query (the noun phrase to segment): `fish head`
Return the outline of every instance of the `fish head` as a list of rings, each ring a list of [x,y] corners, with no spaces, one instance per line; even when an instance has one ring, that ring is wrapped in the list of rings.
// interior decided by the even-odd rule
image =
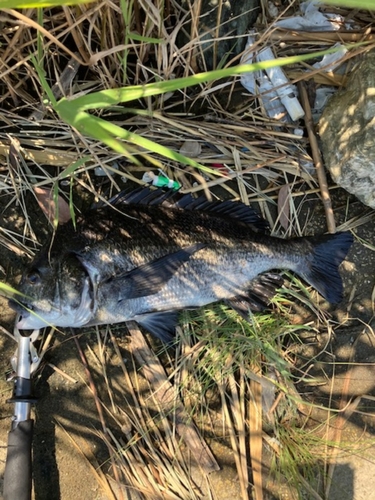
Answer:
[[[22,277],[18,289],[19,294],[9,301],[9,305],[19,313],[20,317],[16,326],[20,329],[38,329],[46,326],[67,327],[79,327],[84,325],[91,319],[93,312],[93,288],[88,273],[74,253],[69,253],[59,257],[43,254],[36,259]]]

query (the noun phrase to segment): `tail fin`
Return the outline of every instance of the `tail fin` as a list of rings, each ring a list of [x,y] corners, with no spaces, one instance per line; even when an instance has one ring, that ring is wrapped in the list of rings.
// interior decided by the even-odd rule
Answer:
[[[323,297],[331,303],[336,304],[342,300],[343,296],[343,286],[341,277],[338,268],[346,256],[353,241],[353,235],[349,232],[340,232],[335,234],[325,235],[318,238],[311,238],[310,240],[313,245],[313,249],[308,258],[308,266],[299,273],[304,279],[320,292]]]

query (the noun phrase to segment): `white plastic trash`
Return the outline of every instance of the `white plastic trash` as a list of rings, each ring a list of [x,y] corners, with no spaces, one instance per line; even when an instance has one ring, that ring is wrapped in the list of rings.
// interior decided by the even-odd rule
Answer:
[[[291,85],[283,70],[279,67],[273,67],[265,70],[271,83],[281,100],[292,120],[296,121],[304,116],[305,114],[303,109],[297,98],[297,91],[295,86]],[[270,61],[268,60],[276,59],[271,49],[267,47],[261,50],[256,57],[258,62]]]

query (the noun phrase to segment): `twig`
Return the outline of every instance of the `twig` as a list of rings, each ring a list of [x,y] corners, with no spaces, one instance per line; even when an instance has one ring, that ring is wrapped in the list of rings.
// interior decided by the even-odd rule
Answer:
[[[94,396],[95,402],[102,427],[103,431],[106,432],[106,424],[103,411],[102,406],[100,402],[96,387],[92,378],[88,363],[86,356],[81,347],[77,336],[73,336],[79,354],[86,373],[87,378],[92,392]]]
[[[48,366],[54,370],[57,373],[68,380],[69,381],[75,384],[77,383],[77,380],[67,374],[62,370],[58,368],[58,367],[51,363],[47,363],[47,367]]]
[[[325,212],[326,216],[328,232],[332,233],[336,233],[336,227],[328,186],[327,180],[316,136],[314,130],[314,126],[307,91],[304,82],[299,82],[298,87],[303,108],[305,112],[305,123],[312,151],[312,154],[316,170]]]

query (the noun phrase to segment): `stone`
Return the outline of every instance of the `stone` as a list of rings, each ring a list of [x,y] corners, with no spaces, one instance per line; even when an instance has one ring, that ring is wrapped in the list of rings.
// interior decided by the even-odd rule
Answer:
[[[196,51],[195,56],[199,70],[212,70],[225,65],[230,59],[244,51],[247,39],[246,35],[255,22],[260,10],[260,0],[203,0],[194,3],[189,0],[183,0],[180,7],[189,12],[188,17],[189,21],[184,25],[180,32],[177,40],[180,47],[188,43],[198,36],[201,44],[195,44],[196,47],[202,47]],[[190,21],[192,16],[199,16],[198,23]],[[193,14],[189,9],[189,5],[193,5]],[[200,11],[196,13],[196,6],[200,6]]]
[[[363,203],[375,209],[375,62],[375,52],[368,52],[353,70],[348,79],[346,87],[331,97],[321,117],[319,124],[319,130],[325,164],[333,179],[338,185],[354,195]]]

